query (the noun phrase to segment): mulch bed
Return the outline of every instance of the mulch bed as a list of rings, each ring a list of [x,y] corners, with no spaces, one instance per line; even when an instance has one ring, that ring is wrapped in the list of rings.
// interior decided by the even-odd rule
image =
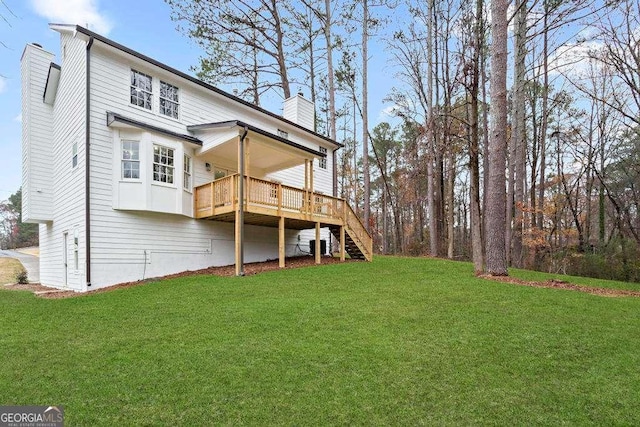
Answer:
[[[556,279],[550,279],[544,282],[534,281],[528,281],[508,276],[502,276],[482,275],[478,277],[490,280],[517,285],[541,288],[548,288],[570,290],[587,293],[594,295],[609,297],[640,297],[640,291],[636,291],[617,289],[594,287],[579,285]]]
[[[161,277],[151,278],[140,281],[123,283],[83,293],[62,290],[46,287],[39,284],[11,285],[6,285],[6,289],[17,290],[25,290],[32,291],[36,296],[49,299],[57,299],[83,296],[112,291],[118,289],[128,288],[141,285],[150,282],[155,282],[161,280],[200,275],[212,275],[224,277],[235,276],[235,265],[214,267],[191,271],[187,271]],[[280,270],[278,259],[264,262],[248,263],[244,267],[245,276],[253,275],[269,271]],[[285,269],[299,268],[304,267],[315,266],[315,258],[308,256],[286,258]],[[324,256],[321,262],[322,265],[340,263],[339,258]],[[346,259],[345,262],[362,262],[358,260]]]

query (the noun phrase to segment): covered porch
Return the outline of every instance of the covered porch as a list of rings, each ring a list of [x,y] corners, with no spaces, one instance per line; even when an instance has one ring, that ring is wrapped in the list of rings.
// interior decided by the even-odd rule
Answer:
[[[196,155],[207,163],[219,165],[231,171],[237,171],[194,188],[194,218],[235,223],[235,263],[237,275],[243,275],[244,225],[247,224],[278,228],[278,255],[280,267],[285,267],[285,229],[305,230],[315,228],[315,262],[321,263],[320,229],[327,226],[339,242],[340,259],[344,260],[348,253],[351,258],[372,259],[372,239],[357,216],[344,200],[314,190],[313,159],[325,157],[326,154],[292,142],[282,136],[269,133],[239,121],[199,125],[190,127],[203,141],[203,146]],[[268,177],[272,173],[304,164],[304,175],[297,179],[304,184],[300,187],[284,184]]]

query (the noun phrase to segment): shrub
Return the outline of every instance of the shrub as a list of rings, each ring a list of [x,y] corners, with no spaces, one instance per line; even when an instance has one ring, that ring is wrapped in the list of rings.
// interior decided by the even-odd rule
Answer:
[[[25,269],[21,269],[16,275],[16,279],[17,283],[22,284],[27,284],[28,282],[28,275],[26,270]]]

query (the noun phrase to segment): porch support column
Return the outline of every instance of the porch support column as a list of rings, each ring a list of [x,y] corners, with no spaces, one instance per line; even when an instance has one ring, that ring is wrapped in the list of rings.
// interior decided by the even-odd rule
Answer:
[[[246,197],[245,179],[245,159],[244,144],[248,131],[245,127],[243,134],[238,137],[238,158],[239,178],[240,182],[238,184],[238,202],[235,214],[235,270],[236,276],[244,276],[244,215],[245,205],[244,201]]]
[[[316,221],[315,230],[315,263],[317,264],[321,264],[321,258],[320,231],[320,223]]]
[[[339,241],[340,247],[340,261],[344,262],[345,260],[345,230],[344,226],[340,226],[340,243]]]
[[[247,209],[249,204],[250,194],[250,189],[251,185],[249,177],[250,177],[250,137],[245,138],[244,157],[245,166],[244,171],[246,186],[245,201],[246,199],[245,205],[245,209]]]
[[[314,160],[312,159],[310,160],[309,161],[309,187],[310,209],[310,214],[315,214],[315,198],[313,194],[314,188],[314,179],[313,164]]]
[[[308,192],[309,184],[309,164],[308,159],[305,159],[305,167],[304,188],[304,201],[303,199],[304,214],[307,215],[310,213],[309,210],[309,196]]]
[[[284,269],[285,265],[285,219],[283,215],[279,219],[279,267]]]
[[[308,190],[309,178],[309,163],[308,159],[305,159],[305,170],[304,189],[305,191]]]

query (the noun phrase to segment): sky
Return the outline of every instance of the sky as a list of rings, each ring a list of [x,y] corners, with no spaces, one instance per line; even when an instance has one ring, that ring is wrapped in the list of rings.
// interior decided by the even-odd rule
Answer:
[[[200,51],[188,38],[176,31],[176,23],[170,19],[170,8],[163,0],[0,0],[0,15],[5,19],[0,19],[0,201],[4,200],[19,189],[21,182],[21,101],[20,58],[26,43],[37,43],[56,55],[56,62],[59,62],[59,34],[49,29],[48,23],[62,23],[79,24],[113,40],[181,71],[191,74],[190,67],[197,64]],[[369,105],[371,128],[379,121],[385,118],[383,98],[390,92],[393,79],[388,78],[391,73],[386,65],[382,47],[373,39],[370,48],[370,86]],[[281,115],[281,100],[272,100],[263,107]]]

